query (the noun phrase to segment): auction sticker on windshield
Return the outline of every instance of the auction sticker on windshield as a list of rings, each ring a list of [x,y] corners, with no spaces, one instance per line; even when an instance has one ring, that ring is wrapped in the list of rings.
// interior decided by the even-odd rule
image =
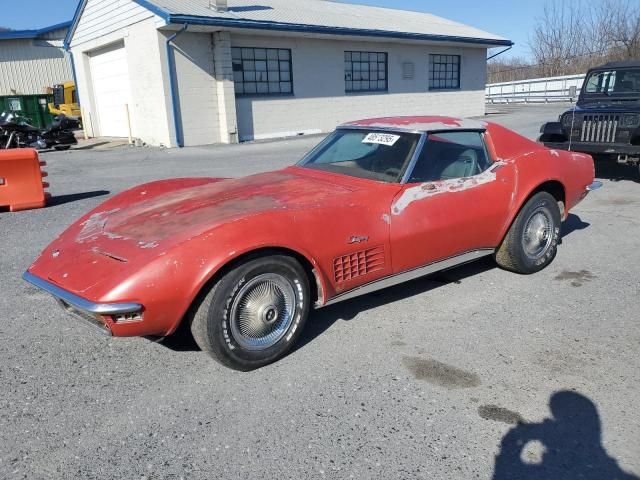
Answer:
[[[393,146],[401,137],[398,135],[379,133],[370,133],[363,139],[362,143],[375,144],[379,144],[389,146]]]

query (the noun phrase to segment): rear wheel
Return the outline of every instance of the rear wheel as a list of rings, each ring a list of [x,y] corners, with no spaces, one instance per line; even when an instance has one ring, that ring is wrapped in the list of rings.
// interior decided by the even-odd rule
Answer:
[[[68,145],[55,145],[53,148],[57,151],[65,151],[70,149],[70,146]]]
[[[247,371],[262,367],[282,357],[293,345],[299,336],[308,316],[310,306],[309,283],[304,269],[295,259],[281,254],[253,259],[240,264],[217,280],[206,295],[196,304],[191,322],[191,331],[199,347],[225,366],[238,370]]]
[[[495,257],[497,262],[502,268],[522,274],[530,274],[535,273],[543,269],[551,263],[557,254],[557,247],[560,238],[561,214],[557,201],[552,195],[546,192],[538,192],[524,206],[519,213],[498,250]]]

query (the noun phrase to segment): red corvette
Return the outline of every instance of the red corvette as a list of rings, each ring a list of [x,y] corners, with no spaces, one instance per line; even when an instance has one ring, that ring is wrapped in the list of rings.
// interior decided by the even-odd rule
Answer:
[[[25,280],[52,294],[67,311],[100,327],[102,331],[115,336],[168,336],[187,321],[199,346],[223,364],[242,371],[260,367],[284,355],[299,336],[311,310],[493,254],[500,267],[527,275],[549,266],[556,254],[562,220],[595,187],[593,158],[585,154],[550,150],[496,124],[443,117],[401,117],[365,120],[340,126],[294,167],[239,179],[189,178],[154,182],[120,193],[80,219],[45,249],[24,275]]]

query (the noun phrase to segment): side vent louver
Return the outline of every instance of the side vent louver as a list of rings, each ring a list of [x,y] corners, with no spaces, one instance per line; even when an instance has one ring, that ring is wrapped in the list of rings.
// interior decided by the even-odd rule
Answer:
[[[334,275],[336,283],[342,283],[368,274],[380,270],[384,268],[385,259],[384,252],[384,248],[380,246],[336,258],[334,261]]]

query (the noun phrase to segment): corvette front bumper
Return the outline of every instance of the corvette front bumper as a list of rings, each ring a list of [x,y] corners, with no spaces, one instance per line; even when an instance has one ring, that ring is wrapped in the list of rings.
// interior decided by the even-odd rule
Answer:
[[[142,315],[143,305],[136,303],[94,303],[70,292],[52,283],[32,274],[27,271],[23,275],[23,279],[34,286],[52,295],[64,309],[68,313],[82,320],[87,324],[97,329],[102,333],[108,335],[112,335],[113,318],[123,317],[123,322],[130,322],[132,318]]]

